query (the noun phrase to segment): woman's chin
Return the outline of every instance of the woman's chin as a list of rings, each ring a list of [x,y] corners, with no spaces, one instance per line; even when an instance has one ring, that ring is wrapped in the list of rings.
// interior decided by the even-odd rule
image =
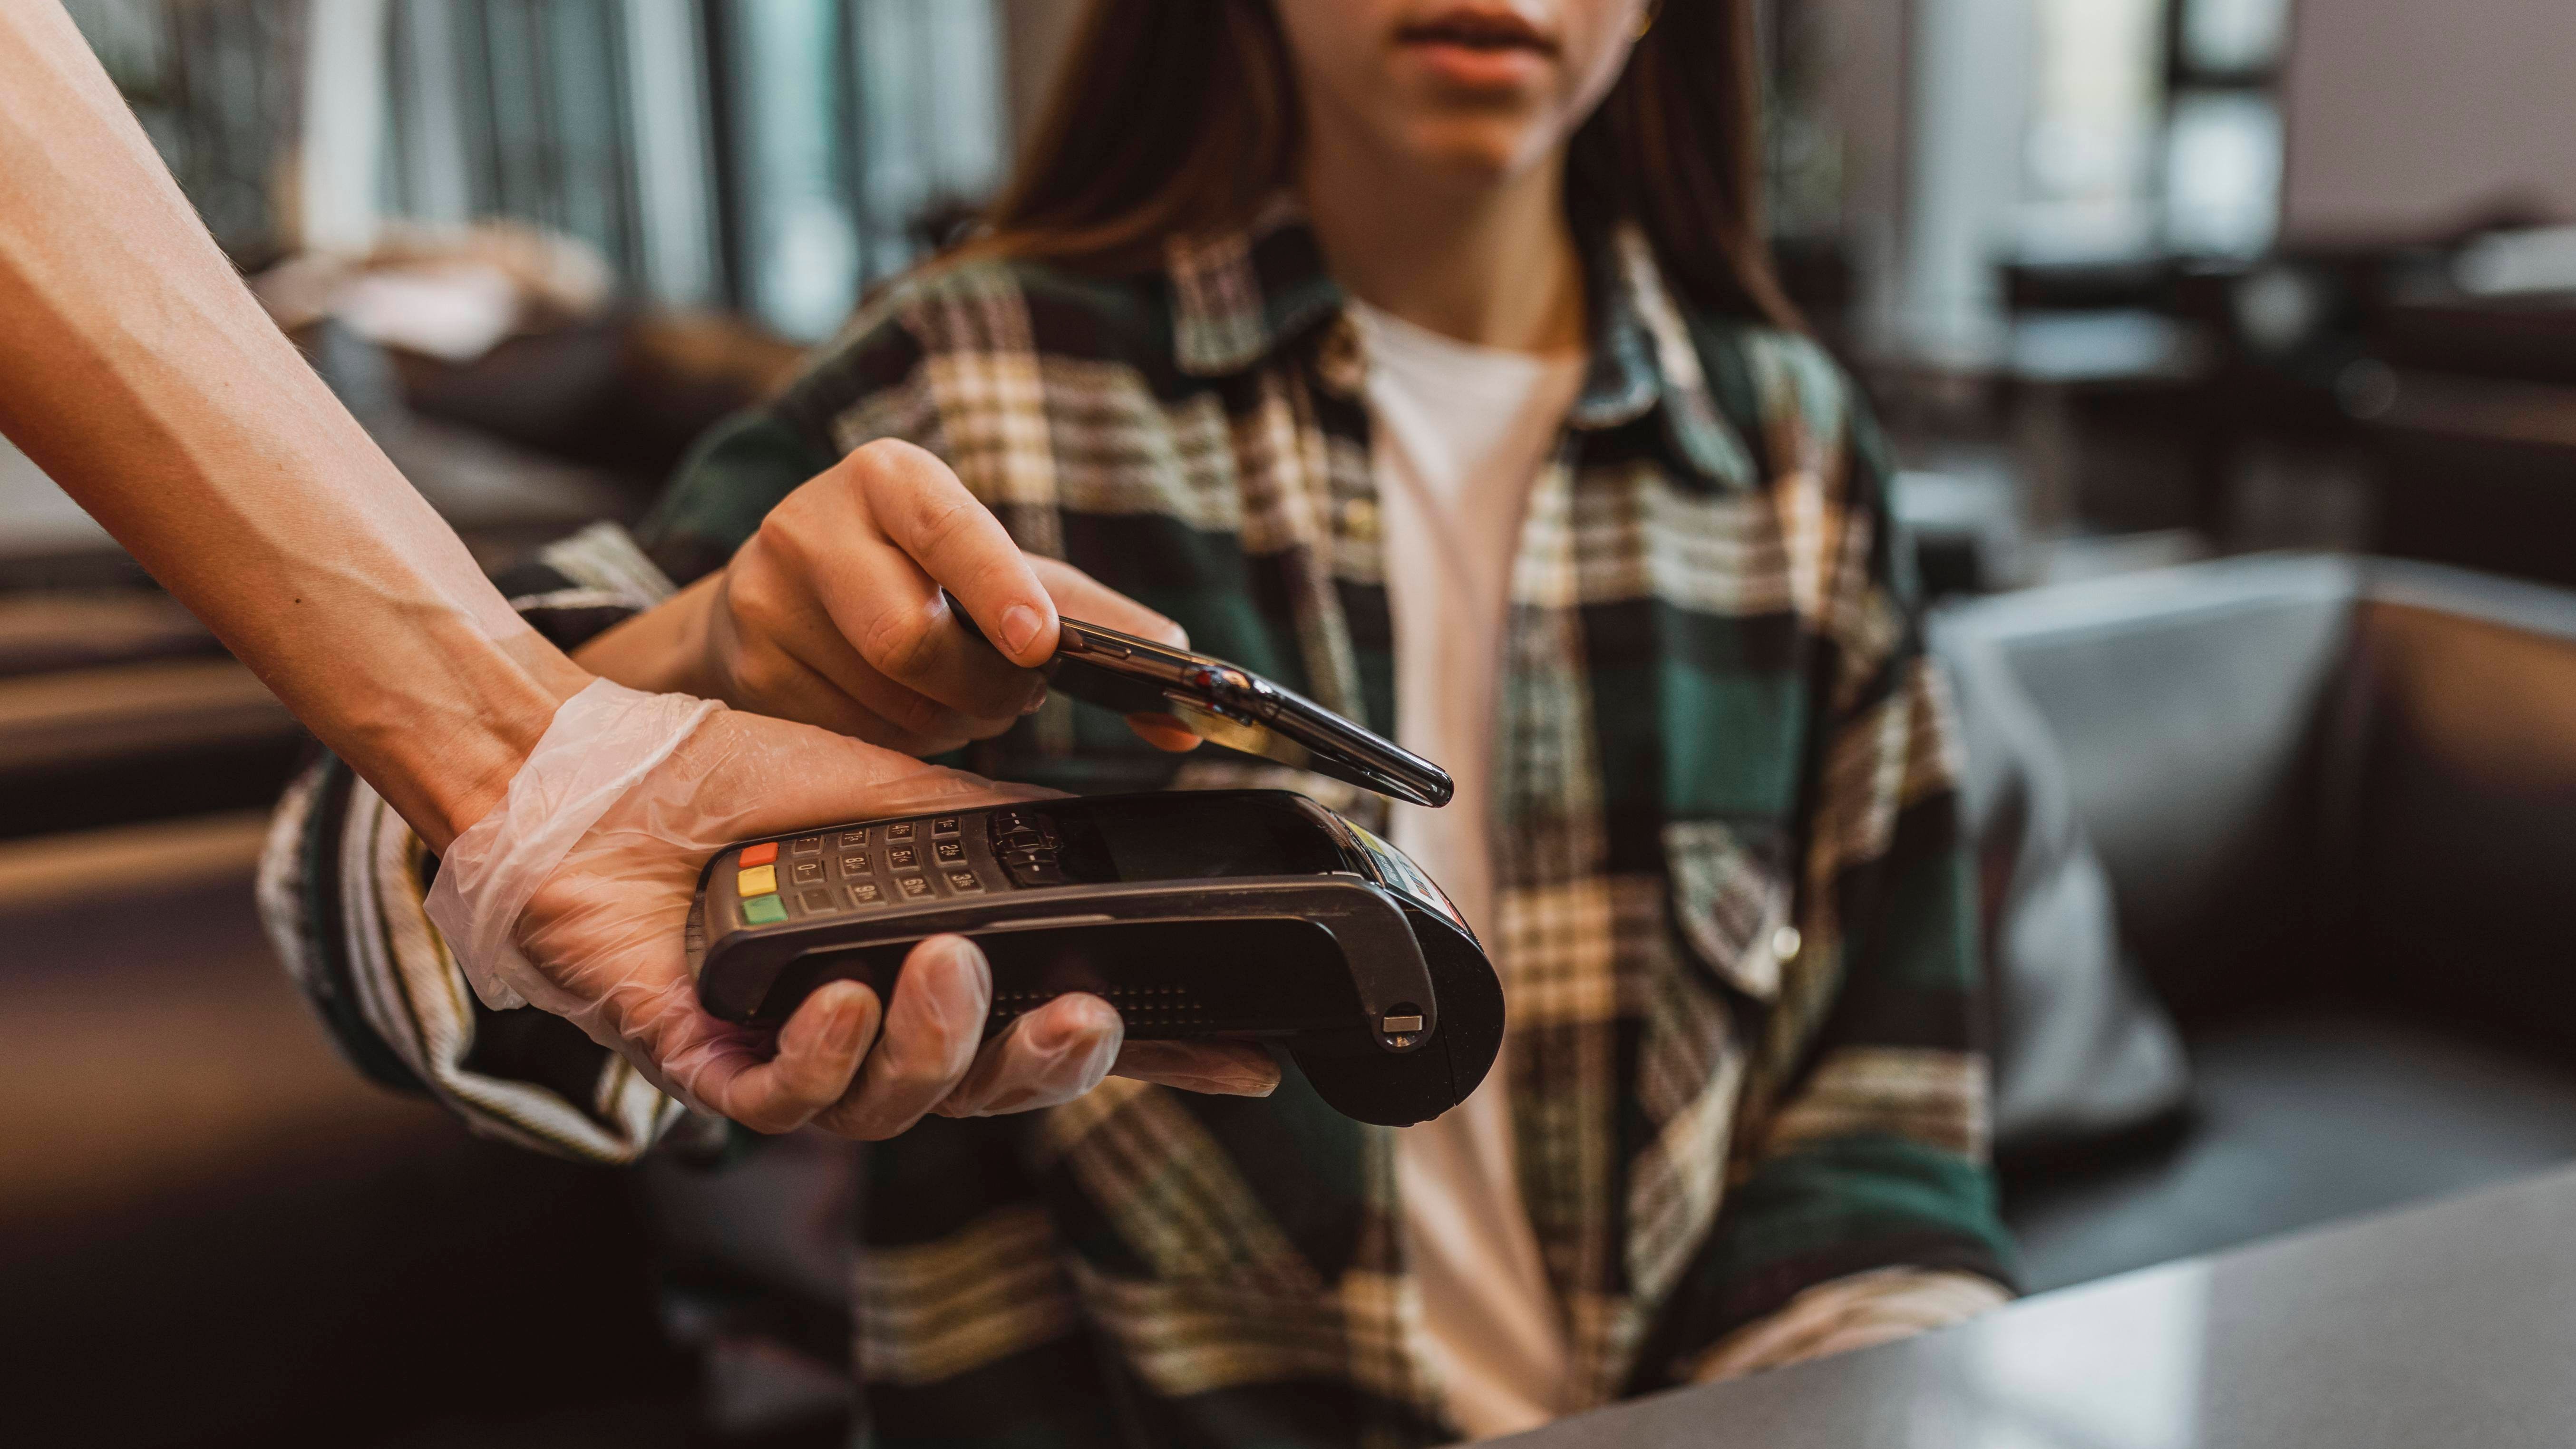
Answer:
[[[1492,115],[1450,116],[1428,120],[1413,127],[1405,148],[1426,174],[1454,184],[1476,187],[1500,186],[1548,160],[1555,140],[1542,125],[1526,117]]]

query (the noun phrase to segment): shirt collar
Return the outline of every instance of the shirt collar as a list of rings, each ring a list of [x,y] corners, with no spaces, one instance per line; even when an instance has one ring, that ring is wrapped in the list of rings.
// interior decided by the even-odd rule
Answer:
[[[1326,270],[1319,246],[1293,194],[1275,193],[1244,229],[1175,238],[1166,246],[1166,268],[1172,288],[1175,359],[1184,374],[1218,377],[1247,369],[1266,359],[1312,327],[1339,314],[1345,295]]]
[[[1622,223],[1587,242],[1584,258],[1594,312],[1590,367],[1567,421],[1577,430],[1598,431],[1633,423],[1661,405],[1663,429],[1677,461],[1710,482],[1743,486],[1752,483],[1753,464],[1742,438],[1717,405],[1687,323],[1642,234],[1632,224]],[[1338,323],[1326,355],[1349,359],[1357,344],[1343,315],[1345,295],[1326,270],[1321,250],[1293,195],[1283,192],[1271,198],[1244,229],[1172,240],[1165,260],[1172,289],[1175,360],[1185,374],[1214,377],[1240,372],[1263,362],[1316,328]],[[1347,376],[1354,370],[1337,365],[1328,370]]]

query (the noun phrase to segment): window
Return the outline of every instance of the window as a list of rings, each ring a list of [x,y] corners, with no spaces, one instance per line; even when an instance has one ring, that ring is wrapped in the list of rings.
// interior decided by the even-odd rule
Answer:
[[[814,338],[827,333],[850,311],[857,297],[861,256],[852,190],[852,130],[841,24],[846,11],[832,0],[761,0],[721,7],[722,93],[727,98],[733,186],[728,211],[742,305],[787,337]]]
[[[2211,89],[2186,91],[2175,97],[2166,133],[2165,234],[2170,249],[2183,255],[2216,257],[2253,257],[2266,250],[2276,230],[2282,148],[2279,114],[2269,95],[2256,92]]]
[[[2133,256],[2149,252],[2156,243],[2156,160],[2163,102],[2162,34],[2165,0],[2035,0],[2031,83],[2018,247],[2025,260],[2048,261]]]
[[[304,8],[271,0],[68,0],[68,10],[218,242],[238,261],[256,266],[275,256],[281,244],[281,219],[274,213],[271,186],[293,143],[299,103],[294,62],[304,39]]]
[[[2219,257],[2253,256],[2270,244],[2277,222],[2282,136],[2272,82],[2287,41],[2287,0],[2034,0],[2031,73],[2017,252],[2027,261],[2091,261],[2172,253]]]
[[[733,137],[731,215],[745,306],[784,335],[817,339],[846,318],[864,285],[908,267],[920,253],[919,225],[944,210],[978,204],[1001,178],[1005,147],[1000,32],[991,4],[923,4],[916,0],[762,0],[722,7],[723,94]]]
[[[2187,73],[2205,77],[2260,77],[2268,74],[2277,64],[2286,45],[2288,20],[2287,0],[2187,0],[2182,9],[2178,51]]]
[[[447,226],[505,216],[553,229],[593,245],[636,294],[671,305],[731,304],[790,338],[818,339],[840,325],[866,285],[916,260],[927,221],[980,203],[1000,180],[1007,151],[1000,0],[354,0],[71,0],[71,10],[213,231],[237,261],[256,268],[293,244],[297,229],[275,211],[300,135],[327,143],[333,199],[353,208],[359,245],[379,215]],[[299,131],[317,107],[335,123],[331,133]],[[335,50],[323,57],[312,42],[323,28]]]
[[[615,0],[395,0],[386,29],[390,162],[380,200],[390,214],[435,223],[457,223],[493,215],[521,219],[580,239],[596,247],[624,277],[643,276],[644,258],[632,193],[635,163],[627,120],[626,16]]]
[[[2179,0],[2173,26],[2164,166],[2165,238],[2171,251],[2194,256],[2237,258],[2257,256],[2272,243],[2278,226],[2283,137],[2274,84],[2288,37],[2288,0]]]

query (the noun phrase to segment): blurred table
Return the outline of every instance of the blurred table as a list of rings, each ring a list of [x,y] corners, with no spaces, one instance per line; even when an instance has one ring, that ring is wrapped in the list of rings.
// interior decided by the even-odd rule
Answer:
[[[1722,1385],[1679,1391],[1565,1421],[1508,1442],[1523,1449],[1587,1449],[1591,1446],[1936,1449],[2188,1449],[2227,1444],[2287,1449],[2407,1449],[2435,1443],[2498,1449],[2576,1444],[2576,1170],[2496,1190],[2040,1296],[1955,1330]]]

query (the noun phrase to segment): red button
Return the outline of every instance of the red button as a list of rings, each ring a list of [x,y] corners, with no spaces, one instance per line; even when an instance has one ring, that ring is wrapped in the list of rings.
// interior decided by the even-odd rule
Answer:
[[[774,842],[768,842],[747,847],[740,853],[739,864],[743,867],[752,867],[774,862],[778,856],[778,845]]]

